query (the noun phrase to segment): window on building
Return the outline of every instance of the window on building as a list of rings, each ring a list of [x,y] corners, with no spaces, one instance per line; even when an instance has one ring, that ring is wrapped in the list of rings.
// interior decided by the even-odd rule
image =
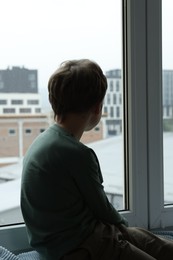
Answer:
[[[93,129],[97,132],[99,132],[100,131],[100,127],[98,126]]]
[[[118,105],[116,108],[116,117],[119,118],[120,116],[120,107]]]
[[[35,81],[36,79],[35,74],[30,74],[29,73],[28,78],[30,81]]]
[[[32,132],[32,130],[28,128],[26,130],[25,128],[25,133],[26,135],[30,135]]]
[[[119,103],[121,106],[122,102],[122,96],[120,92],[119,97]]]
[[[103,112],[104,110],[103,114],[107,115],[108,111],[108,110],[107,106],[104,106]]]
[[[8,132],[9,135],[15,135],[16,133],[16,129],[9,129]]]
[[[109,106],[111,102],[111,98],[109,92],[107,95],[107,103]]]
[[[0,81],[0,89],[1,91],[4,87],[4,83]]]
[[[41,113],[41,108],[35,108],[35,113]]]
[[[35,89],[37,87],[37,83],[36,79],[35,74],[31,73],[33,74],[30,74],[28,75],[28,79],[30,84],[30,88],[33,89]]]
[[[113,80],[111,80],[110,83],[110,91],[113,91],[114,88],[112,87],[114,87],[113,82]]]
[[[117,102],[117,97],[115,93],[113,95],[113,104],[116,104]]]
[[[0,100],[0,105],[6,105],[7,104],[7,100]]]
[[[113,119],[114,115],[114,107],[112,105],[110,108],[110,117],[112,117]]]
[[[45,128],[41,128],[40,130],[40,134],[41,133],[45,131]]]
[[[27,104],[30,105],[38,105],[39,104],[39,100],[27,100]]]
[[[4,114],[15,114],[16,109],[14,108],[4,108],[3,111]]]
[[[31,108],[20,108],[19,111],[20,113],[24,113],[31,114]]]
[[[116,91],[118,92],[120,89],[120,83],[118,79],[116,82]]]
[[[19,100],[15,99],[17,100],[11,100],[11,104],[14,105],[22,105],[23,104],[23,100]]]

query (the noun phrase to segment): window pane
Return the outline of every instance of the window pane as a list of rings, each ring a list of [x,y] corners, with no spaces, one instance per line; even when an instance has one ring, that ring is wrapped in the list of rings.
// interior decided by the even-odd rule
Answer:
[[[1,13],[0,20],[1,24],[0,31],[1,36],[0,87],[1,98],[0,103],[0,135],[0,197],[4,199],[0,203],[0,225],[5,224],[20,222],[22,218],[19,207],[20,181],[22,166],[22,159],[29,146],[37,136],[53,123],[53,114],[48,103],[47,88],[47,83],[50,76],[56,69],[62,61],[69,59],[89,58],[96,61],[102,68],[108,80],[108,88],[103,107],[103,115],[99,124],[90,132],[84,134],[81,141],[94,149],[99,158],[104,180],[105,189],[109,199],[117,209],[124,209],[124,180],[123,129],[122,125],[123,117],[123,103],[122,64],[122,43],[121,0],[109,0],[105,1],[95,0],[69,0],[67,9],[67,1],[55,0],[36,1],[32,0],[5,0],[1,6]]]
[[[173,47],[172,49],[173,44],[172,29],[171,25],[173,21],[172,13],[173,7],[173,2],[170,0],[163,0],[162,3],[162,42],[163,50],[162,48],[163,56],[163,61],[162,82],[163,104],[163,143],[164,165],[164,198],[165,204],[173,204],[173,171],[172,173],[173,165],[173,154],[172,150],[173,138]]]

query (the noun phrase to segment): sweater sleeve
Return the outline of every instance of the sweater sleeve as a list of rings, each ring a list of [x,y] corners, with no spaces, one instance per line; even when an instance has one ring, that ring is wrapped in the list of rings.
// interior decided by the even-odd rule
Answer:
[[[80,157],[78,161],[77,168],[73,173],[73,177],[83,198],[88,206],[91,210],[97,219],[106,223],[115,224],[125,224],[127,227],[128,223],[122,216],[113,206],[108,200],[106,195],[102,184],[103,180],[98,160],[96,155],[93,150],[88,148],[80,154]]]

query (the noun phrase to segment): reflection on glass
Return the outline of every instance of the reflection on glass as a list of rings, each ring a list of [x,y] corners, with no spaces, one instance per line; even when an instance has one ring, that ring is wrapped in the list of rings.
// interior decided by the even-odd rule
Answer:
[[[47,96],[47,82],[49,77],[62,61],[70,59],[88,58],[94,60],[101,66],[107,77],[108,83],[108,90],[104,101],[102,118],[99,124],[90,132],[84,134],[81,141],[94,149],[99,158],[104,180],[104,186],[110,200],[117,209],[124,209],[124,177],[123,135],[122,121],[123,113],[122,109],[123,91],[121,65],[122,44],[121,33],[121,0],[108,0],[104,1],[94,0],[78,0],[68,1],[67,9],[67,1],[55,0],[38,1],[30,0],[17,0],[13,1],[7,0],[2,3],[0,21],[3,25],[0,29],[1,39],[0,82],[0,194],[1,199],[0,204],[0,225],[15,223],[22,221],[19,203],[21,169],[22,171],[22,159],[26,151],[37,135],[44,131],[49,125],[54,123],[52,114]]]
[[[162,43],[163,47],[162,52],[163,57],[162,84],[163,108],[163,146],[164,168],[164,200],[165,204],[173,204],[173,177],[172,179],[173,159],[172,147],[173,139],[173,50],[172,45],[173,47],[172,27],[170,26],[172,23],[172,18],[173,2],[170,0],[163,0],[162,3]]]

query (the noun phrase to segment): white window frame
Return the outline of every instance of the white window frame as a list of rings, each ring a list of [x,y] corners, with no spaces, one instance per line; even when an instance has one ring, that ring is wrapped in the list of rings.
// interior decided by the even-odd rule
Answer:
[[[129,212],[125,213],[126,217],[130,219],[130,224],[136,226],[141,226],[150,229],[167,227],[172,226],[173,212],[173,206],[164,206],[164,196],[163,187],[164,183],[163,176],[163,149],[162,108],[162,18],[162,0],[126,0],[125,3],[127,6],[127,19],[126,23],[127,29],[127,38],[125,42],[127,50],[127,70],[125,70],[124,80],[127,85],[128,105],[127,107],[128,129],[126,137],[128,147],[127,162],[129,173]]]
[[[164,206],[164,188],[163,159],[163,129],[162,124],[163,120],[162,103],[162,29],[162,0],[148,1],[147,11],[148,15],[148,81],[148,151],[149,165],[148,169],[149,183],[149,192],[150,196],[149,205],[149,213],[150,211],[149,219],[150,227],[155,228],[159,227],[164,228],[169,226],[173,226],[172,220],[173,218],[173,206]]]
[[[147,63],[146,54],[147,48],[146,41],[147,37],[146,32],[146,12],[147,0],[124,0],[125,10],[126,14],[124,22],[127,33],[124,33],[124,45],[126,50],[124,60],[125,65],[123,78],[125,86],[124,92],[124,96],[127,102],[124,102],[125,106],[124,110],[126,113],[124,118],[128,120],[125,123],[125,140],[127,149],[125,155],[125,167],[127,175],[125,179],[128,180],[129,186],[127,190],[129,193],[128,203],[129,201],[129,211],[125,212],[124,216],[129,220],[129,224],[133,226],[139,226],[147,228],[149,227],[148,223],[148,178],[147,174],[148,166],[147,141],[147,106],[146,108],[147,100],[147,80],[146,75]]]

